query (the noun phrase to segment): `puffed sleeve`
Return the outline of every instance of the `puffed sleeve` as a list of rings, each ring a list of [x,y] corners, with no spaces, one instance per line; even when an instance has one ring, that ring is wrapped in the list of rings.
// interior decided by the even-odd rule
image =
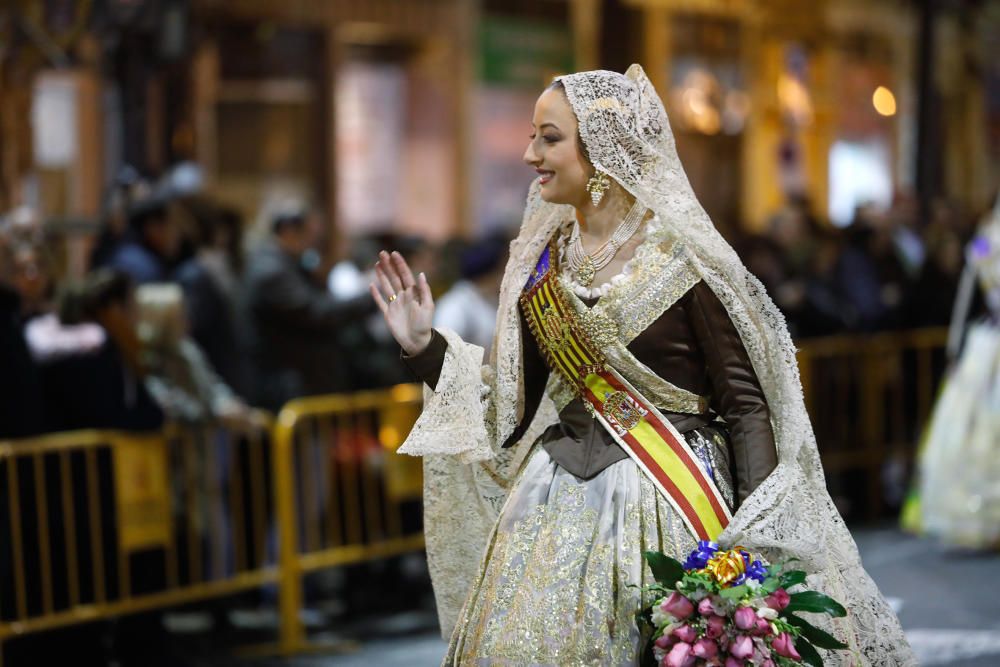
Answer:
[[[702,281],[692,288],[690,312],[691,324],[705,359],[712,391],[711,396],[712,407],[725,421],[729,429],[735,465],[738,498],[741,503],[777,466],[777,455],[767,402],[743,343],[725,308],[711,289]]]

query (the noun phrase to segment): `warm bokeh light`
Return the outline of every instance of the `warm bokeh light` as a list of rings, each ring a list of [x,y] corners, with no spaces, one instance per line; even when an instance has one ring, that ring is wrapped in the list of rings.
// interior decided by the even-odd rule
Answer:
[[[873,92],[872,102],[875,109],[881,116],[893,116],[896,112],[896,101],[892,92],[884,86],[880,86]]]

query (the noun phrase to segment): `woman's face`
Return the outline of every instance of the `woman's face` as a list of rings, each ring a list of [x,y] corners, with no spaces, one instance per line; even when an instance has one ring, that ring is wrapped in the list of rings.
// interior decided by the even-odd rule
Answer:
[[[573,205],[580,208],[590,201],[585,186],[594,170],[584,156],[579,145],[576,117],[562,90],[549,88],[536,101],[529,144],[522,159],[540,174],[541,199],[551,203]]]

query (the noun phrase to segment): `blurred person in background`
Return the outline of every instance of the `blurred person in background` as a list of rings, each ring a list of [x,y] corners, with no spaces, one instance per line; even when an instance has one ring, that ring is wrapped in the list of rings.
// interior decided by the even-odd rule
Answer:
[[[76,343],[52,347],[41,346],[37,349],[48,431],[98,428],[149,431],[160,429],[163,422],[163,413],[146,389],[144,382],[145,373],[141,363],[133,283],[127,274],[109,269],[101,269],[87,276],[82,284],[66,288],[60,301],[59,318],[62,325],[71,326],[89,322],[100,326],[103,336],[96,338],[85,329],[69,335]]]
[[[398,347],[385,325],[384,320],[374,311],[369,316],[350,320],[341,329],[339,335],[356,389],[369,389],[380,388],[411,381],[413,376],[398,363]],[[386,234],[351,238],[345,245],[343,258],[334,264],[327,277],[328,290],[337,302],[347,302],[366,297],[372,274],[362,269],[364,262],[385,243]],[[417,248],[424,244],[414,242],[412,247]]]
[[[242,218],[236,210],[216,205],[205,200],[192,200],[182,204],[194,219],[196,230],[194,255],[179,266],[175,273],[175,279],[183,289],[190,335],[204,353],[212,367],[227,384],[237,392],[244,395],[252,390],[251,370],[246,361],[246,322],[240,289],[244,264],[242,246]]]
[[[128,213],[134,202],[148,197],[152,191],[148,182],[144,180],[136,169],[129,165],[125,165],[119,171],[112,184],[106,192],[101,213],[100,229],[90,254],[89,267],[95,269],[106,266],[119,246],[126,238],[128,230]]]
[[[315,247],[321,232],[319,216],[298,203],[291,203],[275,212],[271,221],[271,237],[263,241],[250,255],[244,281],[245,299],[252,335],[251,346],[256,374],[255,404],[276,411],[288,400],[301,396],[348,391],[354,388],[344,347],[339,337],[344,327],[373,312],[374,307],[367,295],[347,300],[337,300],[312,279],[310,271],[302,265],[302,257]]]
[[[21,296],[15,284],[15,265],[13,249],[10,242],[9,230],[5,221],[0,221],[0,366],[3,370],[0,379],[0,438],[19,438],[38,434],[44,431],[43,398],[41,379],[24,337]]]
[[[46,238],[42,223],[35,211],[28,207],[20,207],[7,216],[3,225],[13,266],[12,283],[19,294],[21,301],[22,319],[26,322],[37,316],[50,312],[53,307],[52,301],[56,277],[53,270],[53,262],[46,246]]]
[[[213,465],[196,465],[188,479],[197,496],[197,505],[204,509],[191,515],[184,511],[183,492],[176,488],[177,523],[195,531],[201,537],[203,564],[207,571],[214,562],[223,562],[226,573],[231,573],[234,566],[233,535],[224,493],[236,465],[236,449],[230,443],[236,443],[239,435],[249,432],[255,424],[254,415],[246,403],[215,373],[196,343],[189,336],[182,289],[177,284],[146,284],[136,290],[138,328],[146,386],[169,420],[198,429],[192,436],[193,454],[198,461],[213,461]],[[222,533],[213,540],[209,530],[214,526]],[[215,545],[221,545],[223,553],[217,553]]]
[[[841,332],[852,324],[850,305],[844,302],[836,283],[836,266],[840,256],[840,244],[835,231],[824,227],[809,210],[804,200],[795,200],[771,218],[767,241],[755,241],[751,246],[753,253],[748,259],[748,269],[752,263],[761,273],[761,278],[785,316],[791,333],[796,338],[805,338]]]
[[[906,326],[913,327],[947,326],[951,319],[963,265],[963,242],[956,231],[943,225],[931,225],[926,230],[922,240],[924,251],[924,260],[918,269],[918,273],[907,291],[903,316]]]
[[[995,205],[966,249],[966,267],[955,305],[949,349],[954,354],[960,350],[946,379],[928,425],[919,460],[919,516],[903,517],[905,522],[949,543],[975,549],[1000,549],[1000,200],[998,196]],[[977,286],[987,305],[987,316],[965,327]]]
[[[895,253],[891,233],[871,205],[858,206],[852,224],[844,230],[845,240],[835,271],[838,290],[853,312],[855,331],[872,332],[890,328],[897,323],[902,309],[904,291],[906,287],[906,274]]]
[[[129,228],[126,236],[110,255],[107,266],[127,274],[138,284],[169,281],[180,248],[181,236],[175,216],[170,214],[169,202],[161,195],[152,195],[133,204],[129,210],[128,219]]]
[[[461,252],[460,267],[461,278],[437,300],[435,312],[435,326],[451,329],[464,340],[483,348],[488,356],[492,343],[499,300],[500,283],[506,259],[506,244],[503,238],[498,236],[487,238],[471,243]]]
[[[148,284],[137,287],[136,294],[138,334],[141,347],[140,356],[147,388],[169,419],[190,424],[208,424],[217,421],[236,429],[248,427],[252,422],[250,409],[243,401],[215,372],[199,347],[188,335],[188,325],[182,289],[176,284]]]

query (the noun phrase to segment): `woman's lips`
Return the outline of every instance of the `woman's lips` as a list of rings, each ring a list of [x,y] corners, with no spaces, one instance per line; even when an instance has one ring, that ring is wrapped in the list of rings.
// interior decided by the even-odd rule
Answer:
[[[539,182],[542,186],[547,183],[554,177],[554,172],[540,169],[536,169],[536,172],[540,175]]]

